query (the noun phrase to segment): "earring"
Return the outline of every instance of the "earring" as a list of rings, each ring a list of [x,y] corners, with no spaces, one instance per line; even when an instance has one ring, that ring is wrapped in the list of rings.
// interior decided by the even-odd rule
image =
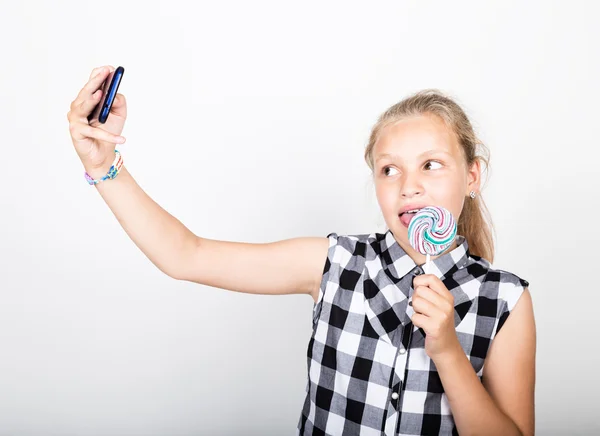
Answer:
[[[471,199],[475,199],[476,195],[475,191],[471,191],[470,193],[470,197]]]

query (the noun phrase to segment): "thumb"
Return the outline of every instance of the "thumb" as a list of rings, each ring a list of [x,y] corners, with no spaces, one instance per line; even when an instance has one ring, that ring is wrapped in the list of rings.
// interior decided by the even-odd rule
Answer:
[[[125,96],[123,94],[117,93],[114,100],[110,111],[117,115],[122,117],[125,118],[127,114],[127,108]]]
[[[117,93],[113,102],[112,108],[120,108],[125,106],[126,105],[126,101],[124,95],[119,93]]]

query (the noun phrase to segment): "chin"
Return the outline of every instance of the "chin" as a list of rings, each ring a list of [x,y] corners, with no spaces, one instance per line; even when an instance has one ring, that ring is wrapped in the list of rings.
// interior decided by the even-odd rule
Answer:
[[[399,239],[408,240],[408,229],[404,227],[400,220],[396,217],[398,222],[394,222],[392,226],[388,221],[388,227],[396,238]]]

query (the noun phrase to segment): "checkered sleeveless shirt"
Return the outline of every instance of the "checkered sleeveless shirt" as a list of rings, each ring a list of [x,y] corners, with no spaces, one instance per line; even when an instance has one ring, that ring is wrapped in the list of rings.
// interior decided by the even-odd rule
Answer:
[[[318,298],[313,311],[313,330],[308,347],[308,379],[302,413],[297,428],[296,435],[355,435],[372,436],[457,434],[449,403],[434,364],[426,353],[424,332],[412,324],[413,307],[408,304],[412,297],[414,276],[424,273],[395,240],[389,229],[385,234],[339,236],[335,233],[328,234],[329,246]],[[455,326],[460,343],[480,380],[483,374],[486,355],[491,342],[502,326],[528,283],[514,274],[493,268],[486,260],[469,253],[466,238],[457,235],[457,247],[430,262],[430,273],[438,276],[455,298]]]

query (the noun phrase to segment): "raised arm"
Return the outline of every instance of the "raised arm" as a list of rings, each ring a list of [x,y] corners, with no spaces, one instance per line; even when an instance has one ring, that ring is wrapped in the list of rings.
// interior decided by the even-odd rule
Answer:
[[[233,291],[261,294],[279,294],[308,293],[316,300],[328,249],[328,239],[324,237],[305,237],[260,244],[212,240],[197,236],[148,196],[136,182],[124,165],[116,178],[98,183],[95,187],[129,237],[154,265],[170,277]],[[125,142],[121,136],[127,113],[126,99],[122,94],[118,94],[105,124],[89,123],[87,117],[100,100],[102,84],[114,67],[104,67],[93,70],[88,82],[81,90],[73,102],[67,115],[72,141],[85,169],[92,179],[99,179],[107,173],[115,156],[115,144]]]
[[[233,291],[260,294],[283,294],[304,293],[309,294],[316,300],[328,250],[328,239],[324,237],[302,237],[261,244],[234,242],[198,238],[192,253],[186,256],[178,271],[177,278]]]

